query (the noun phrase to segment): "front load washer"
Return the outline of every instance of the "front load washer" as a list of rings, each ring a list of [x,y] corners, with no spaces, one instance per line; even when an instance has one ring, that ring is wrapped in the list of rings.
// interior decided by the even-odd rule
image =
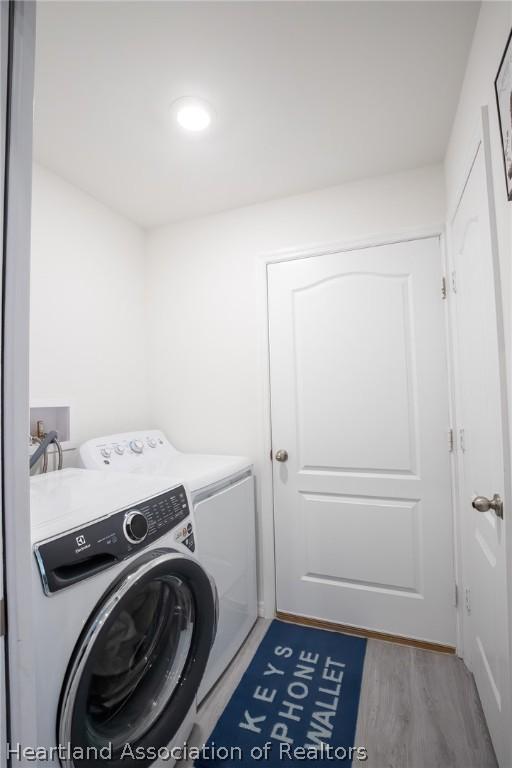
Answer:
[[[107,764],[121,768],[135,755],[138,766],[164,761],[166,765],[173,765],[172,749],[182,746],[192,727],[196,711],[196,697],[215,636],[217,616],[216,587],[196,557],[198,544],[195,522],[185,487],[171,479],[72,469],[31,477],[31,506],[33,561],[33,602],[37,635],[35,646],[37,682],[38,747],[48,750],[48,765],[61,763],[64,768],[94,768]]]
[[[257,600],[254,479],[251,462],[245,457],[180,453],[159,429],[106,436],[88,441],[80,447],[80,458],[83,466],[90,469],[103,469],[113,472],[128,472],[140,475],[180,477],[190,489],[196,525],[201,545],[199,556],[202,564],[213,577],[219,593],[219,622],[217,636],[198,696],[198,702],[205,697],[229,664],[245,639],[257,618]]]

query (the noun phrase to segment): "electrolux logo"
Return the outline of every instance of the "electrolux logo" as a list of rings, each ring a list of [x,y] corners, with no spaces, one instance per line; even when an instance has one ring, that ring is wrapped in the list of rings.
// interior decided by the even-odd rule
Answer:
[[[91,544],[87,543],[85,535],[81,534],[77,536],[76,535],[75,539],[77,546],[75,553],[77,554],[81,552],[90,548]]]

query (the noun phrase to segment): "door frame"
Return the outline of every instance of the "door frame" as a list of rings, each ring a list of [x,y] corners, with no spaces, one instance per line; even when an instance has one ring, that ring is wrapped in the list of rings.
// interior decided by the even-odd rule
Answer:
[[[258,259],[258,293],[260,297],[260,353],[261,357],[263,418],[261,424],[261,454],[263,458],[258,493],[261,513],[259,534],[260,538],[260,552],[259,563],[261,575],[262,597],[259,607],[259,614],[267,618],[274,618],[277,609],[276,590],[273,468],[271,456],[272,443],[271,391],[270,378],[270,339],[268,293],[268,267],[273,264],[398,243],[437,237],[440,241],[443,264],[445,264],[446,252],[444,223],[428,227],[407,229],[370,236],[287,248],[261,253]],[[449,365],[448,375],[450,419],[453,424],[453,405],[450,381],[450,334],[448,309],[445,305],[445,338],[447,346]],[[459,563],[457,549],[453,549],[455,584],[459,579]],[[456,470],[454,457],[451,453],[450,458],[453,490]],[[457,620],[456,633],[457,651],[459,647],[459,623]],[[447,423],[447,437],[451,425]],[[453,510],[454,525],[455,515]]]
[[[5,558],[3,524],[3,499],[0,499],[0,591],[1,608],[0,619],[1,624],[0,653],[0,768],[7,766],[6,747],[8,740],[7,658],[5,614]],[[7,125],[7,104],[9,57],[9,7],[5,3],[0,6],[0,150],[0,181],[2,192],[2,203],[0,207],[0,226],[3,234],[3,228],[5,193],[5,172]],[[0,286],[3,291],[4,270],[3,259],[0,277]],[[0,463],[3,450],[0,442]],[[0,391],[0,408],[1,410],[2,395]]]
[[[37,745],[37,718],[34,653],[35,633],[31,603],[33,564],[30,523],[28,453],[29,415],[29,339],[32,146],[35,39],[35,1],[10,0],[5,5],[9,18],[9,62],[7,84],[7,128],[5,165],[3,242],[2,388],[2,496],[4,520],[4,570],[5,576],[8,661],[7,665],[9,718],[8,739],[11,744]],[[30,765],[23,758],[20,763]]]
[[[510,418],[503,304],[502,283],[499,256],[497,225],[493,179],[491,139],[488,105],[481,107],[477,130],[468,152],[455,203],[447,213],[447,243],[446,254],[447,274],[451,275],[454,268],[454,254],[450,236],[452,223],[458,209],[479,150],[483,153],[490,230],[491,250],[496,306],[499,368],[498,372],[502,415],[502,446],[504,470],[504,492],[505,510],[512,505],[512,479]],[[465,659],[465,637],[467,629],[464,588],[464,555],[462,529],[464,522],[463,488],[460,479],[462,475],[462,458],[460,446],[456,437],[454,502],[455,520],[457,557],[459,564],[460,597],[457,608],[457,620],[459,628],[459,655]],[[453,423],[457,426],[457,400],[461,385],[457,362],[458,351],[457,334],[458,327],[456,309],[450,298],[454,291],[453,284],[449,279],[447,292],[450,332],[451,383],[454,413]],[[512,594],[512,524],[505,525],[506,567],[506,598],[509,605]],[[509,671],[512,667],[512,611],[508,610],[509,640]]]

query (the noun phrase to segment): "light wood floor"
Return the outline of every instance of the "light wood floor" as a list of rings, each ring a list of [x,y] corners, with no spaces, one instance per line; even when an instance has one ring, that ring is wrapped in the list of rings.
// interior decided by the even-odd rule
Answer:
[[[498,768],[472,676],[457,657],[369,639],[366,654],[355,744],[368,748],[368,761],[359,764],[370,768]],[[232,664],[199,709],[198,723],[189,740],[189,745],[198,746],[208,738],[255,652],[270,623],[260,618]],[[190,765],[182,762],[180,768]]]
[[[454,656],[369,639],[366,653],[355,743],[367,747],[369,758],[364,765],[368,768],[463,768],[497,768],[497,764],[473,678],[461,660]]]

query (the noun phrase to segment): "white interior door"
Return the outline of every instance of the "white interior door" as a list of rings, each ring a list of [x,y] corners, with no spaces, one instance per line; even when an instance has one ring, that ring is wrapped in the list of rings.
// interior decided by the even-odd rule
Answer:
[[[465,593],[464,642],[464,657],[474,675],[500,764],[505,768],[511,765],[509,746],[509,694],[510,678],[508,644],[508,623],[505,524],[493,511],[478,512],[471,505],[476,496],[492,497],[497,493],[505,502],[505,520],[510,514],[510,503],[505,497],[500,363],[492,247],[483,146],[480,146],[451,226],[453,257],[457,289],[453,295],[456,311],[458,362],[457,419],[462,441],[460,445],[461,483],[461,510],[463,545],[463,573]]]
[[[272,434],[274,469],[277,605],[280,611],[446,644],[455,644],[455,625],[450,468],[447,438],[449,423],[447,368],[439,238],[430,238],[273,264],[268,267]],[[287,450],[288,460],[279,463],[278,449]]]

